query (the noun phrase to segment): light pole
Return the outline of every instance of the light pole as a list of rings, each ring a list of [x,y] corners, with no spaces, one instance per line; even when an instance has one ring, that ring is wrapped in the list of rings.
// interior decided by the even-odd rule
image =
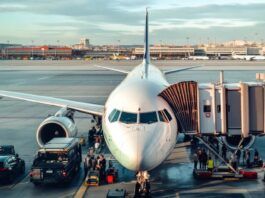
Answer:
[[[186,37],[187,43],[187,47],[189,47],[189,41],[190,37]]]
[[[33,48],[34,40],[31,40],[32,44],[31,49],[31,59],[34,60],[34,52]]]
[[[57,46],[55,48],[55,60],[57,56],[57,48],[59,45],[59,40],[55,41],[57,42]]]
[[[8,49],[10,42],[11,41],[7,40],[7,45],[8,43],[6,50],[6,58],[8,59],[9,58],[8,55]]]
[[[188,47],[187,52],[188,50],[187,55],[189,57],[190,57],[189,46],[189,41],[190,37],[186,37],[187,43],[187,49]]]
[[[120,54],[120,40],[118,40],[118,57]]]
[[[41,48],[42,52],[43,60],[46,58],[44,58],[45,56],[45,48],[43,47]]]

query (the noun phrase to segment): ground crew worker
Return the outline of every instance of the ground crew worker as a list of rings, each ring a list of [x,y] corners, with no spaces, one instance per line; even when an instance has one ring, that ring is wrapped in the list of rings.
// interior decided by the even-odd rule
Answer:
[[[243,150],[243,166],[245,166],[246,158],[246,150]]]
[[[247,168],[250,168],[250,152],[248,148],[246,151],[246,162]]]
[[[257,149],[255,149],[254,152],[254,164],[257,165],[259,160],[259,153]]]
[[[90,169],[92,165],[91,160],[89,155],[87,155],[84,160],[84,172],[85,170],[84,175],[86,178],[89,169]]]
[[[200,170],[203,168],[202,157],[202,151],[199,147],[197,153],[197,154],[199,162],[199,166]]]
[[[222,156],[224,160],[227,160],[226,153],[227,155],[227,149],[224,143],[222,146]]]
[[[198,158],[198,156],[196,152],[193,154],[194,170],[197,170]]]
[[[238,167],[240,165],[241,151],[239,148],[236,153],[237,157],[237,161]]]
[[[212,158],[210,156],[207,162],[207,168],[209,171],[213,171],[214,167],[214,162]]]
[[[203,168],[202,166],[203,170],[207,170],[206,169],[207,164],[208,156],[205,149],[203,149],[202,152],[202,162]]]

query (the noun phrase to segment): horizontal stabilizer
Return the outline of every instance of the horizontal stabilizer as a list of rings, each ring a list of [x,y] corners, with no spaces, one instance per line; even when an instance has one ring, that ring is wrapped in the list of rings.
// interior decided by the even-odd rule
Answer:
[[[173,73],[182,72],[180,71],[190,70],[191,69],[201,67],[199,66],[193,66],[191,67],[183,68],[179,69],[175,69],[167,71],[164,71],[164,73],[165,75]]]
[[[119,69],[109,67],[105,66],[95,65],[97,67],[112,71],[115,71],[121,73],[127,74],[130,72],[128,71],[127,71]]]

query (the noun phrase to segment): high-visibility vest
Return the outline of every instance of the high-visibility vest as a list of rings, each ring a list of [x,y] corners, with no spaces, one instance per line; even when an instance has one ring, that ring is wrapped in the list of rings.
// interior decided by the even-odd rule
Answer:
[[[214,161],[211,159],[212,160],[208,160],[207,164],[208,168],[212,168],[213,170],[214,166]]]

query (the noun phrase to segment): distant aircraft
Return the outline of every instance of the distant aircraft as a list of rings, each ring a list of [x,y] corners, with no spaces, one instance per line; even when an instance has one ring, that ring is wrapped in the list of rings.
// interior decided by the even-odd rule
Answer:
[[[191,60],[209,60],[209,57],[207,56],[189,56],[188,59]]]
[[[130,60],[130,57],[128,57],[123,55],[119,55],[119,53],[113,53],[113,55],[109,58],[112,60]]]
[[[232,55],[232,59],[239,60],[245,60],[249,61],[256,60],[265,60],[265,56],[259,55],[238,55],[233,52]]]

